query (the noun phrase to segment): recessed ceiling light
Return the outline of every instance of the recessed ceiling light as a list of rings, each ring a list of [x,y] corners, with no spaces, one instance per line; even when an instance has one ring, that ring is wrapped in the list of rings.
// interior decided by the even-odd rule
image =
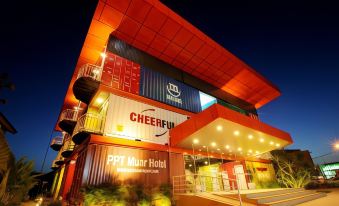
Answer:
[[[259,154],[259,151],[254,152],[257,154]]]
[[[259,140],[261,143],[265,141],[264,140],[263,138],[259,138],[261,139]]]
[[[253,151],[251,149],[247,152],[252,153]]]
[[[220,125],[219,125],[216,127],[217,131],[222,131],[223,127]]]
[[[214,143],[213,141],[211,144],[212,147],[215,147],[216,145],[215,141]]]
[[[231,147],[228,145],[226,145],[225,148],[228,149]]]
[[[271,145],[274,145],[274,142],[272,141],[271,140],[269,144]]]
[[[242,148],[240,147],[239,146],[238,151],[242,151]]]
[[[240,132],[237,130],[235,131],[234,132],[233,134],[236,136],[239,136]]]
[[[192,164],[189,164],[189,167],[192,167]]]
[[[253,139],[253,135],[249,134],[251,135],[248,135],[249,140],[250,139]]]
[[[198,139],[194,139],[193,142],[194,144],[198,144],[199,142],[199,140]]]
[[[205,144],[203,147],[204,148],[206,148]]]
[[[276,147],[280,147],[280,144],[278,143],[277,142]]]
[[[219,147],[217,150],[220,151]]]
[[[204,162],[206,166],[208,163],[207,161]]]

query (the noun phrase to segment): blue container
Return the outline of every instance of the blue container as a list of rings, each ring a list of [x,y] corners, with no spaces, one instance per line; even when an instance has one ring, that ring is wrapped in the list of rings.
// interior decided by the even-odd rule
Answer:
[[[141,65],[140,86],[140,95],[145,97],[165,103],[172,106],[176,107],[193,112],[197,113],[201,111],[201,107],[199,94],[198,90],[178,81],[164,75],[160,73],[147,68]]]

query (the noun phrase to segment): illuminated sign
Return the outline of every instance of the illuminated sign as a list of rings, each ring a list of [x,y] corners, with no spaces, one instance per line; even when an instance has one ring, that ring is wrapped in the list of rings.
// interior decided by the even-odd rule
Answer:
[[[169,137],[169,130],[188,119],[188,116],[180,114],[174,112],[159,108],[136,101],[115,95],[111,94],[109,98],[109,103],[105,123],[104,135],[135,140],[138,140],[152,142],[160,144],[167,144]]]
[[[140,72],[141,72],[140,77],[140,90],[139,94],[142,96],[162,102],[179,108],[193,112],[200,112],[201,110],[199,91],[198,90],[183,83],[160,73],[147,68],[142,66]]]

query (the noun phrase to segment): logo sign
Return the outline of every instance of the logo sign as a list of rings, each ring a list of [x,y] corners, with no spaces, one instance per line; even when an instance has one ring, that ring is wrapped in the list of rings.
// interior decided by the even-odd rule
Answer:
[[[109,105],[107,111],[104,134],[107,136],[111,136],[128,139],[146,141],[160,144],[164,144],[168,143],[169,135],[169,130],[188,119],[188,116],[180,114],[152,106],[126,98],[111,94],[109,98]]]
[[[167,88],[168,95],[167,93],[166,96],[167,100],[168,100],[179,103],[180,104],[182,104],[182,99],[179,98],[181,93],[176,85],[171,83],[168,83],[166,88]]]
[[[140,84],[140,90],[139,94],[148,98],[156,100],[179,108],[193,112],[200,112],[201,110],[199,91],[183,83],[168,77],[160,73],[144,67],[141,67]]]

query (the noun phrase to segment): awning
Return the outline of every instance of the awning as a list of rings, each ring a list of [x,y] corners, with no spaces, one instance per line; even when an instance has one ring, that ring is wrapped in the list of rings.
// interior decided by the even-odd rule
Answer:
[[[256,156],[276,149],[281,148],[293,143],[291,136],[288,133],[261,122],[257,120],[236,112],[218,104],[215,104],[174,128],[170,130],[170,146],[188,149],[195,149],[197,153],[202,152],[206,152],[208,149],[210,153],[230,154],[240,156]]]

